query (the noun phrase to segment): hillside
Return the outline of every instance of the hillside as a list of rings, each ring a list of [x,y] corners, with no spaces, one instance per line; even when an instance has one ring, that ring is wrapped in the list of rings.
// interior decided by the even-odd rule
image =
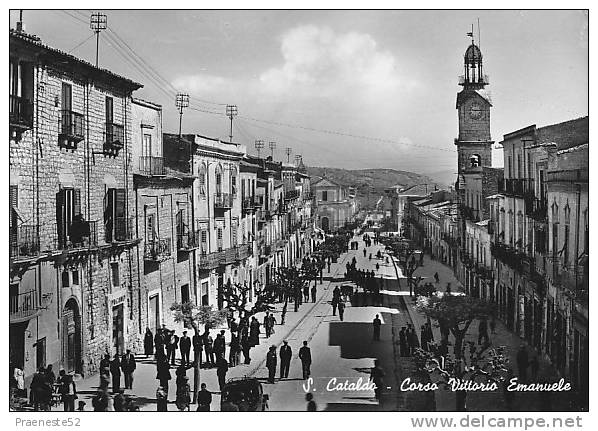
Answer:
[[[335,182],[345,186],[354,186],[357,190],[357,197],[362,205],[370,206],[374,204],[380,196],[384,194],[385,189],[399,185],[405,187],[418,184],[428,184],[432,190],[436,184],[440,189],[443,185],[427,176],[411,172],[392,169],[373,169],[351,170],[338,168],[320,167],[307,167],[309,175],[313,178],[326,176]]]

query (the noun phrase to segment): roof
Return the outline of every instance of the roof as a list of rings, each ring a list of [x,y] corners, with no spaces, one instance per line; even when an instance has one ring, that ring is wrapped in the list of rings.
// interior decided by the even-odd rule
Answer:
[[[312,187],[319,187],[317,186],[324,187],[329,187],[333,186],[338,187],[342,187],[342,186],[329,178],[325,177],[322,177],[313,184],[312,183]],[[324,185],[327,181],[330,185]]]
[[[559,150],[561,150],[589,143],[589,117],[586,116],[575,119],[543,127],[537,129],[536,133],[538,143],[549,142],[556,142]]]
[[[138,98],[132,98],[132,103],[144,106],[158,110],[162,110],[162,105],[153,102]]]
[[[589,150],[589,143],[584,144],[572,147],[557,151],[557,155],[563,154],[570,153],[578,151]]]
[[[22,32],[10,29],[9,33],[10,43],[10,51],[16,50],[19,44],[23,45],[28,49],[34,51],[48,63],[53,63],[62,70],[78,67],[82,75],[89,73],[101,78],[104,82],[119,88],[124,88],[130,91],[133,91],[143,87],[143,84],[138,83],[130,79],[117,74],[109,70],[97,67],[90,63],[74,56],[68,53],[44,44],[39,37]],[[59,61],[51,61],[55,59]]]
[[[457,94],[457,98],[456,105],[457,108],[464,102],[475,95],[479,96],[491,106],[492,106],[492,102],[490,92],[484,89],[472,89],[466,88],[468,89],[464,89]]]
[[[482,55],[481,51],[478,46],[473,43],[473,40],[472,43],[467,49],[464,55],[465,61],[468,64],[477,63],[481,61],[482,59]]]

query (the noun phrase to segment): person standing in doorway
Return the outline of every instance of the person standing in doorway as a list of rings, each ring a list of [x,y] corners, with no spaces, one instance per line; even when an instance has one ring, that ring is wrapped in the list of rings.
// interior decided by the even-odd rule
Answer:
[[[149,327],[147,327],[146,330],[144,338],[144,353],[146,357],[146,358],[152,355],[154,351],[154,339],[153,334]]]

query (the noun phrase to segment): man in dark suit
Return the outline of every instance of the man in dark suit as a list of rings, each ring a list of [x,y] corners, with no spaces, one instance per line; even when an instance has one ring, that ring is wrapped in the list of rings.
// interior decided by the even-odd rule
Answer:
[[[310,368],[312,360],[311,356],[311,352],[309,347],[307,347],[307,341],[303,341],[303,347],[300,348],[299,353],[299,357],[302,363],[303,379],[307,379],[310,374]]]
[[[291,358],[292,356],[292,352],[291,348],[286,340],[284,340],[279,352],[281,363],[280,378],[288,378],[289,371]]]
[[[213,347],[213,351],[216,356],[216,358],[221,357],[225,358],[225,349],[226,351],[225,343],[224,332],[222,329],[221,333],[217,334],[215,341],[214,339]]]
[[[110,363],[110,372],[112,376],[112,392],[115,394],[119,392],[120,388],[121,365],[118,353],[114,355],[114,359]]]
[[[227,371],[228,373],[228,364],[226,360],[221,356],[217,359],[216,363],[217,369],[217,374],[219,385],[220,391],[222,391],[225,385],[226,377]]]
[[[267,355],[266,362],[266,366],[268,369],[268,382],[273,384],[275,381],[275,375],[277,363],[276,348],[275,346],[271,346]]]
[[[187,331],[183,331],[183,335],[179,341],[180,342],[181,360],[181,364],[186,365],[188,365],[190,362],[189,358],[191,346],[191,338],[187,336]]]
[[[136,368],[135,356],[131,352],[128,348],[125,355],[123,355],[121,362],[121,368],[123,372],[124,376],[125,385],[125,389],[132,389],[133,379],[133,374]]]
[[[178,347],[179,338],[175,333],[173,329],[171,332],[170,330],[170,336],[168,340],[169,340],[167,346],[167,354],[171,365],[175,365],[176,351]]]
[[[194,353],[194,363],[197,363],[201,368],[202,362],[203,341],[203,337],[196,333],[195,333],[192,338],[192,342]]]

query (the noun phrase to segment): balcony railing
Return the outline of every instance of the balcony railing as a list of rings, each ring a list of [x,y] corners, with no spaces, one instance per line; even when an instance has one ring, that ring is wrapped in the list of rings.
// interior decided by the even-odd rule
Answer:
[[[139,170],[140,174],[150,176],[160,176],[165,174],[164,168],[163,157],[151,156],[140,156],[139,161]]]
[[[144,259],[150,261],[160,261],[170,256],[171,254],[171,239],[167,238],[161,239],[155,238],[145,242],[144,249]]]
[[[534,197],[527,197],[525,200],[525,207],[526,215],[533,219],[537,221],[543,222],[547,221],[547,206],[548,208],[547,200],[543,198],[539,199]]]
[[[510,195],[518,197],[523,197],[529,189],[530,180],[522,178],[510,178],[508,179],[503,179],[502,183],[499,181],[499,192]]]
[[[134,240],[135,236],[135,231],[136,221],[134,217],[116,217],[115,219],[105,220],[105,239],[107,243],[126,241]]]
[[[46,309],[52,298],[51,294],[42,295],[40,300],[37,290],[31,290],[26,292],[15,295],[11,295],[9,301],[9,317],[10,323],[14,323],[23,322],[31,319],[38,315],[42,310]]]
[[[192,231],[181,232],[177,233],[177,249],[183,251],[191,250],[199,247],[200,237],[200,231],[198,230],[194,232]]]
[[[202,249],[199,261],[198,266],[199,264],[200,269],[208,269],[206,270],[217,268],[220,264],[222,258],[223,252],[204,253]]]
[[[498,242],[494,243],[491,243],[491,252],[494,257],[498,260],[502,262],[512,268],[521,273],[524,269],[524,262],[529,260],[528,256],[524,252],[503,243]]]
[[[29,100],[19,96],[9,95],[9,122],[11,127],[15,127],[21,131],[31,129],[33,125],[33,103]]]
[[[214,209],[224,210],[231,209],[233,205],[233,197],[231,194],[227,193],[217,193],[215,194],[214,195]]]
[[[76,146],[76,144],[84,139],[84,115],[68,110],[62,110],[61,113],[59,127],[59,140],[62,141],[62,145],[69,147]]]
[[[472,208],[468,206],[464,205],[460,205],[459,207],[461,214],[461,215],[464,219],[474,221],[478,221],[478,217],[476,217],[475,213],[477,212]]]
[[[10,258],[27,257],[31,257],[36,256],[40,250],[39,225],[20,225],[14,232],[15,234],[10,235]]]
[[[242,209],[245,213],[246,212],[254,211],[258,206],[255,202],[255,198],[250,197],[246,197],[242,202]]]
[[[252,251],[251,244],[244,244],[239,246],[235,247],[236,258],[237,262],[245,259],[251,255]]]
[[[105,125],[104,148],[108,150],[117,150],[122,148],[124,144],[124,126],[112,123],[106,123]]]
[[[86,221],[82,220],[71,223],[68,229],[68,233],[60,231],[56,238],[57,243],[56,248],[60,250],[67,250],[81,248],[98,247],[98,231],[99,221]]]
[[[284,200],[290,200],[297,199],[300,195],[300,191],[295,189],[296,190],[289,190],[285,192]]]

